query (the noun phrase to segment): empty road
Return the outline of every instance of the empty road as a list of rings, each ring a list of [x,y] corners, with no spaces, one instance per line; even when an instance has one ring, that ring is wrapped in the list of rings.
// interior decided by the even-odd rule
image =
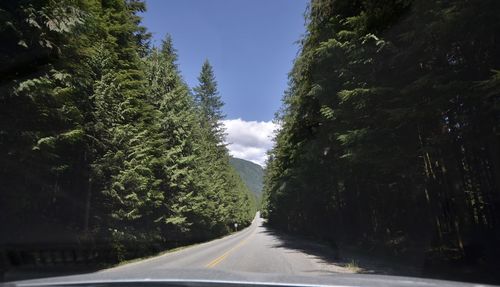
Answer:
[[[301,251],[298,245],[282,236],[275,233],[263,225],[263,220],[257,215],[249,227],[239,232],[226,237],[153,258],[109,269],[103,272],[124,272],[128,274],[150,272],[156,272],[160,270],[179,269],[209,269],[236,272],[246,272],[292,274],[304,274],[308,275],[329,272],[349,272],[349,269],[327,263],[316,256]]]
[[[217,281],[255,283],[259,282],[278,283],[309,284],[309,287],[324,285],[331,286],[413,286],[431,287],[436,286],[478,286],[472,284],[407,277],[380,275],[355,274],[355,268],[349,268],[335,260],[335,252],[326,246],[285,235],[277,233],[263,225],[263,220],[257,215],[251,225],[244,230],[225,237],[170,253],[90,273],[37,279],[17,282],[18,287],[33,287],[40,283],[100,282],[113,281],[161,281],[168,280],[176,282],[186,281],[191,282],[199,281],[208,282]]]

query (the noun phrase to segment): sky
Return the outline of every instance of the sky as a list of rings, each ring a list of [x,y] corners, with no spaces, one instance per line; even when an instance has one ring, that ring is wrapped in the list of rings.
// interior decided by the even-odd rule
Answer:
[[[191,88],[197,85],[197,78],[203,62],[208,59],[213,66],[218,85],[219,93],[225,104],[223,110],[226,116],[223,123],[226,127],[228,149],[231,155],[263,165],[265,161],[265,153],[272,145],[272,136],[277,127],[271,122],[280,106],[283,93],[287,86],[287,75],[299,50],[297,42],[304,33],[304,14],[308,0],[146,0],[147,11],[141,15],[143,19],[142,23],[153,35],[153,44],[159,45],[167,33],[171,35],[179,57],[178,64],[184,79]]]

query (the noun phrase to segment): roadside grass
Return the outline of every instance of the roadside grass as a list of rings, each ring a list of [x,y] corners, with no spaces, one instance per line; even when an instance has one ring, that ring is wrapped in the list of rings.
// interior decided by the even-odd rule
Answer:
[[[358,265],[358,263],[354,260],[349,261],[351,262],[346,263],[344,267],[348,269],[350,271],[354,273],[357,273],[361,271],[362,270]]]
[[[151,259],[171,253],[179,251],[188,248],[192,247],[215,240],[224,238],[247,229],[251,224],[247,226],[246,226],[240,230],[235,231],[233,230],[229,233],[220,237],[211,239],[209,240],[191,244],[186,245],[177,247],[175,248],[166,250],[156,253],[141,257],[138,257],[121,261],[117,263],[105,266],[101,266],[104,268],[103,270],[113,269],[125,265],[134,263],[145,260]]]
[[[148,255],[147,256],[134,258],[121,261],[115,264],[109,265],[104,270],[116,268],[121,266],[141,261],[150,259],[161,256],[188,248],[204,243],[205,242],[199,242],[201,243],[196,243],[178,247],[166,250],[156,253]]]

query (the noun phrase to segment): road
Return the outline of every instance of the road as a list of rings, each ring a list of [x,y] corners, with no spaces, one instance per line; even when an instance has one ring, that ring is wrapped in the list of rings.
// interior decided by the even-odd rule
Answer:
[[[456,282],[407,277],[361,274],[348,274],[360,271],[349,267],[335,259],[334,251],[326,246],[278,233],[265,226],[258,213],[251,225],[243,230],[222,238],[158,256],[91,273],[45,278],[23,281],[19,281],[19,286],[30,287],[40,283],[93,282],[143,280],[151,281],[162,280],[186,280],[193,283],[197,280],[213,282],[214,281],[283,283],[336,286],[440,286],[475,286],[473,285]]]
[[[145,274],[144,271],[174,269],[210,269],[234,272],[245,272],[291,274],[305,274],[309,275],[327,272],[350,272],[347,268],[329,264],[316,256],[304,252],[298,249],[293,249],[288,246],[290,242],[283,237],[278,235],[263,225],[263,219],[257,215],[250,226],[242,231],[226,237],[150,259],[107,270],[105,272],[120,272]]]

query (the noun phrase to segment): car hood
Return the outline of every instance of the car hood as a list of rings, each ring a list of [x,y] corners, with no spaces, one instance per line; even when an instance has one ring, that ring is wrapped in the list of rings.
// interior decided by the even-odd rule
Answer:
[[[155,287],[213,287],[217,286],[232,287],[258,287],[287,286],[298,287],[345,286],[375,287],[382,286],[416,286],[420,287],[445,286],[493,286],[489,285],[440,280],[413,277],[361,274],[349,274],[331,273],[318,276],[305,276],[281,274],[235,272],[201,269],[172,269],[168,270],[152,270],[146,274],[139,276],[130,275],[125,272],[122,274],[99,272],[80,275],[50,277],[38,279],[4,282],[2,286],[22,287],[51,286],[92,287],[90,286],[109,287],[121,286],[132,287],[140,286]]]

